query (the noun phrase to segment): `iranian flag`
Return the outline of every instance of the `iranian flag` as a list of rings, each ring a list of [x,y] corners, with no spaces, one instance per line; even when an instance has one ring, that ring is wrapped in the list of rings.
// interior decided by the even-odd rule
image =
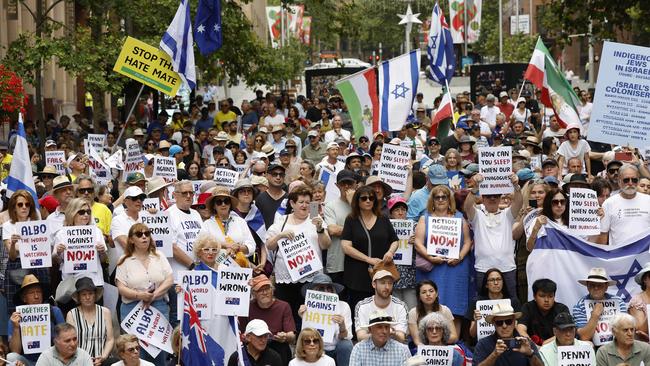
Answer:
[[[552,58],[548,50],[539,37],[524,77],[531,82],[542,91],[541,101],[547,106],[552,106],[555,113],[562,128],[566,128],[568,124],[582,126],[577,110],[577,107],[580,103],[579,99]]]
[[[376,78],[376,69],[371,67],[337,81],[336,85],[344,100],[347,106],[352,122],[354,133],[357,140],[362,136],[366,136],[372,141],[373,133],[379,131],[379,107]]]
[[[438,137],[439,140],[447,136],[449,132],[450,126],[450,121],[449,119],[453,117],[453,107],[451,97],[447,91],[443,96],[438,108],[435,113],[432,122],[432,126],[429,135],[432,137]]]

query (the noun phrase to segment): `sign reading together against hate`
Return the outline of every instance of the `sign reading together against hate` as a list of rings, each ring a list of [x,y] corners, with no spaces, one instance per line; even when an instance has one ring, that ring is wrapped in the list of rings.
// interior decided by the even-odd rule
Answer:
[[[142,223],[146,225],[151,232],[152,237],[156,246],[156,249],[162,252],[165,256],[169,258],[173,256],[173,238],[171,233],[171,229],[169,221],[169,212],[158,210],[154,215],[148,211],[142,210],[139,213],[139,218]]]
[[[428,254],[453,259],[459,259],[460,255],[462,227],[462,219],[451,217],[438,217],[428,216],[426,231],[426,246]]]
[[[395,252],[393,260],[396,265],[413,265],[413,253],[414,249],[413,244],[409,243],[409,238],[413,235],[415,223],[410,220],[391,220],[392,225],[398,238],[398,248]]]
[[[24,354],[32,354],[41,353],[51,347],[51,335],[50,304],[38,304],[36,305],[27,305],[17,306],[16,310],[20,315],[20,327],[22,346]]]
[[[308,238],[304,232],[296,232],[293,240],[285,239],[278,241],[278,253],[282,258],[290,274],[292,281],[296,282],[305,277],[322,269],[322,262]]]
[[[156,156],[154,158],[154,165],[153,176],[159,176],[163,178],[167,182],[172,182],[176,180],[177,176],[177,168],[175,160],[176,159],[172,157]]]
[[[387,144],[387,143],[383,145],[378,168],[378,177],[383,181],[398,191],[405,191],[408,174],[409,164],[411,160],[411,150],[409,147]]]
[[[173,353],[172,346],[172,335],[173,329],[166,317],[158,310],[152,306],[145,307],[141,300],[122,321],[121,326],[126,333],[134,335],[139,339],[148,343],[169,353]]]
[[[425,358],[427,363],[425,364],[429,365],[452,366],[453,364],[453,360],[454,350],[453,346],[438,346],[418,345],[417,352],[416,354],[421,356]]]
[[[21,238],[18,245],[21,262],[22,269],[52,267],[51,247],[49,242],[50,238],[45,219],[38,221],[32,221],[16,222],[16,232]]]
[[[98,268],[97,263],[97,258],[98,254],[96,249],[95,236],[95,231],[97,228],[93,225],[87,225],[85,226],[65,226],[60,230],[64,230],[64,243],[66,248],[63,254],[64,258],[63,273],[67,274],[83,272],[97,272]]]
[[[487,337],[491,335],[496,331],[494,325],[489,323],[485,320],[487,315],[491,315],[494,306],[498,304],[506,305],[510,305],[510,299],[500,299],[498,300],[482,300],[476,302],[476,310],[478,310],[482,316],[477,322],[477,339],[480,340]]]
[[[512,193],[514,189],[511,183],[510,177],[512,173],[512,148],[509,146],[505,147],[487,147],[479,149],[479,172],[484,179],[480,184],[479,189],[481,195],[491,195]]]
[[[216,168],[214,174],[213,179],[218,185],[228,187],[229,189],[233,189],[239,177],[237,172],[229,169],[221,168]]]
[[[600,219],[598,215],[599,204],[597,195],[594,190],[583,188],[571,188],[569,192],[570,196],[569,228],[574,234],[583,236],[600,234]]]
[[[339,302],[338,294],[326,292],[307,290],[305,297],[305,302],[306,310],[302,319],[302,330],[309,327],[318,331],[321,335],[325,343],[333,343],[335,335],[339,325],[332,320],[333,315],[340,315]]]
[[[224,267],[219,268],[217,272],[218,278],[218,284],[214,312],[215,315],[232,315],[245,317],[249,315],[249,306],[251,293],[249,282],[252,278],[252,269],[248,268],[240,268],[237,266]]]
[[[184,290],[189,289],[194,305],[200,320],[212,319],[212,305],[214,302],[214,288],[211,283],[212,279],[211,271],[203,270],[194,270],[190,271],[177,271],[176,283]],[[177,296],[177,311],[178,321],[182,320],[183,315],[184,293],[182,290]]]
[[[592,341],[595,346],[600,346],[612,341],[613,339],[613,335],[610,323],[614,316],[619,313],[620,308],[618,299],[606,299],[602,300],[585,300],[584,303],[588,322],[590,320],[592,312],[596,304],[600,303],[603,305],[603,309],[596,326]]]
[[[583,345],[561,346],[557,346],[557,366],[589,366],[596,365],[595,353],[593,347],[590,345],[581,344]]]
[[[45,165],[54,166],[58,174],[62,175],[66,174],[65,165],[66,164],[65,151],[45,151]]]

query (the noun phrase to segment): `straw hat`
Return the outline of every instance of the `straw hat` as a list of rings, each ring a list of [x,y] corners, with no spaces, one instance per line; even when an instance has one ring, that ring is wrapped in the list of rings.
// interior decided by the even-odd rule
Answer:
[[[51,175],[58,176],[59,174],[55,167],[51,165],[46,165],[43,169],[42,171],[37,172],[37,175]]]
[[[593,283],[605,283],[609,285],[607,286],[612,286],[616,284],[616,281],[610,280],[604,268],[600,268],[596,267],[597,268],[591,268],[586,279],[578,280],[579,283],[585,286],[590,282]]]
[[[172,182],[166,182],[163,177],[156,176],[148,179],[146,185],[146,192],[147,196],[151,195],[157,191],[162,189],[173,184]]]
[[[520,312],[514,312],[514,310],[510,304],[496,304],[493,308],[492,313],[485,318],[488,323],[493,324],[495,317],[505,317],[514,316],[515,319],[519,319],[523,314]]]
[[[392,187],[386,183],[381,180],[378,176],[369,176],[366,181],[365,185],[368,186],[378,183],[381,184],[384,189],[384,196],[387,197],[391,195],[393,191]]]
[[[231,209],[238,205],[238,199],[230,194],[230,190],[226,187],[222,186],[218,186],[213,189],[212,194],[213,195],[206,200],[206,206],[210,211],[210,212],[214,214],[214,207],[213,200],[218,197],[226,198],[230,198],[231,202]]]
[[[44,301],[48,297],[45,292],[46,289],[43,287],[39,280],[34,274],[29,274],[24,277],[20,288],[14,296],[14,305],[23,305],[22,296],[23,292],[32,287],[38,286],[42,290],[43,294]]]
[[[56,190],[68,187],[72,187],[73,186],[67,176],[63,175],[54,178],[52,191],[55,192]]]

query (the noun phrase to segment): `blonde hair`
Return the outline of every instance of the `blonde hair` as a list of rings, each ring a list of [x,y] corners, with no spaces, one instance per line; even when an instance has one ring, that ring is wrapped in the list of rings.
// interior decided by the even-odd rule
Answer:
[[[437,194],[442,193],[447,196],[448,202],[448,213],[452,215],[456,213],[456,207],[455,198],[451,191],[448,187],[441,185],[437,185],[432,188],[427,203],[427,209],[429,213],[433,213],[435,208],[434,205],[434,198]]]
[[[134,343],[132,342],[138,343],[138,339],[136,336],[129,334],[123,334],[118,337],[115,343],[116,350],[118,354],[122,353],[125,351],[125,347],[127,343]]]
[[[295,354],[297,359],[304,360],[306,356],[306,353],[304,349],[303,340],[304,338],[309,337],[314,338],[319,340],[319,349],[318,353],[317,358],[320,359],[324,353],[324,347],[323,340],[319,332],[313,328],[304,328],[300,333],[297,340]]]
[[[74,226],[74,219],[78,211],[82,209],[86,205],[90,211],[92,209],[86,200],[82,198],[73,198],[69,203],[66,208],[64,212],[65,213],[64,226]],[[95,222],[92,219],[92,214],[88,216],[90,217],[88,225],[89,225]]]
[[[200,234],[194,242],[193,247],[193,251],[197,258],[202,249],[211,245],[216,245],[217,251],[218,253],[221,249],[221,245],[214,237],[207,234]]]

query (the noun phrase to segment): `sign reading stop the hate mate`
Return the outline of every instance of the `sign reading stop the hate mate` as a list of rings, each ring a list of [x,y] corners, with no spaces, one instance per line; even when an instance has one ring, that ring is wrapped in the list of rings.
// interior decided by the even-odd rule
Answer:
[[[426,225],[427,239],[426,246],[428,254],[443,257],[454,259],[459,259],[460,254],[462,227],[462,219],[449,217],[435,217],[429,216]]]
[[[85,226],[65,226],[60,230],[64,230],[65,245],[63,273],[67,274],[83,272],[97,272],[97,252],[94,241],[96,227],[93,225],[87,225]]]
[[[514,188],[511,183],[510,178],[512,171],[512,147],[487,147],[479,149],[479,172],[483,178],[479,187],[481,195],[505,194],[514,192]]]

